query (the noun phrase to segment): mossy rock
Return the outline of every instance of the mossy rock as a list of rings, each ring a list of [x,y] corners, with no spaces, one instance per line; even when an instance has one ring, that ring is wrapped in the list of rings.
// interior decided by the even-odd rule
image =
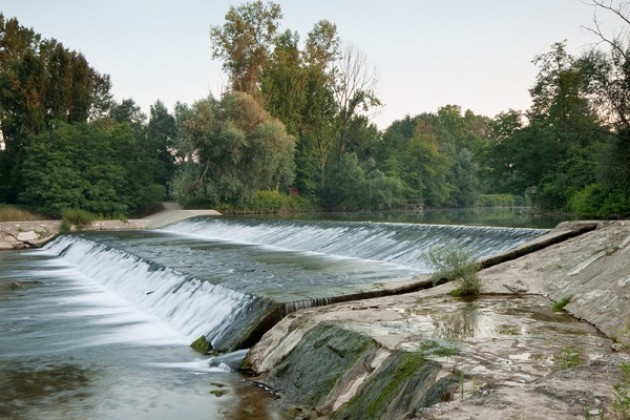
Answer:
[[[207,340],[204,334],[190,344],[190,347],[196,351],[202,354],[207,354],[211,352],[213,348],[211,343]]]
[[[327,398],[339,380],[350,372],[357,366],[362,367],[365,360],[369,360],[378,347],[372,338],[360,334],[334,325],[326,324],[321,324],[308,332],[298,346],[293,350],[289,356],[272,370],[265,382],[278,391],[291,402],[310,407],[315,407],[326,403]]]
[[[352,419],[415,418],[421,409],[442,401],[449,400],[458,380],[452,374],[437,380],[441,367],[439,363],[425,358],[423,352],[398,352],[392,354],[361,388],[355,397],[334,414],[332,418],[348,420]]]

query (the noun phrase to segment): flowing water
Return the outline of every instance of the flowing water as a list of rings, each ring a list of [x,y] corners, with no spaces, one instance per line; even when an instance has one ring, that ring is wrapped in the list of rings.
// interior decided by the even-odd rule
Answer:
[[[546,232],[540,229],[484,227],[334,220],[315,221],[217,217],[192,219],[155,231],[100,232],[62,235],[40,250],[0,253],[0,418],[9,418],[197,418],[277,418],[271,394],[250,384],[236,369],[245,351],[232,352],[252,344],[252,337],[269,326],[261,322],[300,307],[323,304],[333,297],[372,290],[385,282],[407,279],[417,274],[432,271],[425,255],[433,248],[450,245],[464,246],[479,258],[507,249]],[[202,334],[224,355],[214,357],[200,356],[187,345]]]

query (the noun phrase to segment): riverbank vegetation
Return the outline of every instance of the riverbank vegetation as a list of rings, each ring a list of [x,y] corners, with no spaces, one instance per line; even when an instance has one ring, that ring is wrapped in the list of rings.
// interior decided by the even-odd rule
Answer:
[[[26,221],[41,220],[44,218],[42,216],[28,211],[16,206],[12,205],[0,204],[0,222],[11,221]]]
[[[66,209],[83,210],[106,217],[124,217],[143,214],[158,200],[175,199],[189,207],[213,207],[231,211],[338,210],[530,205],[543,211],[568,211],[583,217],[613,218],[630,216],[630,46],[628,16],[623,6],[605,8],[592,1],[598,12],[616,14],[625,27],[621,33],[609,36],[597,25],[592,29],[595,45],[579,56],[570,55],[561,41],[533,59],[539,71],[530,91],[532,107],[525,111],[508,110],[490,118],[452,104],[415,116],[408,115],[380,131],[369,118],[380,107],[375,72],[362,52],[344,45],[334,23],[321,19],[305,36],[290,30],[280,31],[282,12],[278,4],[257,1],[229,8],[223,23],[209,27],[213,58],[221,61],[231,84],[221,98],[205,97],[190,105],[178,103],[172,113],[158,99],[146,117],[131,98],[116,102],[111,95],[111,79],[91,67],[84,56],[0,14],[0,202],[22,206],[56,218]]]

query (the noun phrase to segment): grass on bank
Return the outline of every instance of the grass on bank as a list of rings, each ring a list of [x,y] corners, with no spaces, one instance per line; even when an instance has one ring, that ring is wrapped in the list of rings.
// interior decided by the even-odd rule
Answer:
[[[35,213],[31,212],[27,210],[14,205],[4,204],[0,204],[0,222],[15,221],[29,221],[44,220],[47,218]]]
[[[83,228],[99,218],[99,216],[84,210],[78,209],[64,209],[62,212],[62,223],[60,227],[61,231],[70,231],[73,225],[79,230],[83,229]]]

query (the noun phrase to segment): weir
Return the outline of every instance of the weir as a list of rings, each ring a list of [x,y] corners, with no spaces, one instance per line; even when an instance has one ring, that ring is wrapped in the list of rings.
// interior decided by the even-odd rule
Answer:
[[[432,271],[426,254],[438,246],[464,246],[478,259],[507,250],[547,232],[541,229],[527,229],[335,221],[318,222],[215,218],[195,218],[152,231],[65,234],[46,246],[45,251],[76,267],[80,272],[137,306],[139,310],[164,320],[192,341],[203,334],[216,350],[227,351],[250,346],[285,315],[299,309],[353,299],[381,295],[383,283],[408,280],[414,276]]]

